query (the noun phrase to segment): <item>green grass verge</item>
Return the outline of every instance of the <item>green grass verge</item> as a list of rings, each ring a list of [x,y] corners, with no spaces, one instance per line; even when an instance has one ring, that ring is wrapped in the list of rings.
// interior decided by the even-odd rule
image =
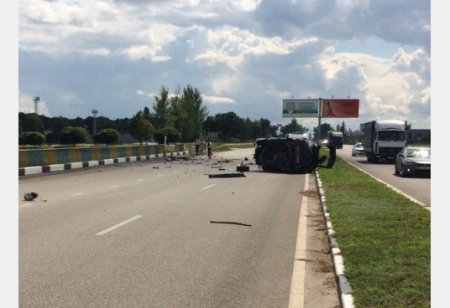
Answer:
[[[390,189],[385,185],[368,176],[338,157],[334,166],[330,169],[321,168],[318,172],[325,192],[325,202],[329,212],[336,238],[344,260],[345,274],[353,290],[354,303],[356,307],[431,307],[430,280],[431,244],[430,229],[430,212]]]

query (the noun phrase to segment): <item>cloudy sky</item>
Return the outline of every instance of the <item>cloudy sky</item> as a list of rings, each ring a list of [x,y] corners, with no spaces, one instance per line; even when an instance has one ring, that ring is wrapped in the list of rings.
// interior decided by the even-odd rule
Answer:
[[[347,127],[358,129],[361,122],[377,119],[393,119],[406,120],[412,124],[412,128],[431,128],[430,106],[431,97],[430,82],[430,0],[144,0],[18,0],[19,93],[19,111],[30,112],[34,110],[33,97],[40,96],[39,113],[49,116],[88,117],[94,108],[102,115],[112,119],[130,117],[146,106],[152,108],[155,96],[164,85],[173,93],[189,84],[199,89],[210,115],[232,111],[241,117],[253,119],[266,118],[274,124],[286,124],[292,119],[282,118],[282,99],[287,98],[360,98],[359,118],[325,120],[334,126],[345,121]],[[317,126],[317,119],[298,118],[298,122],[308,127]]]

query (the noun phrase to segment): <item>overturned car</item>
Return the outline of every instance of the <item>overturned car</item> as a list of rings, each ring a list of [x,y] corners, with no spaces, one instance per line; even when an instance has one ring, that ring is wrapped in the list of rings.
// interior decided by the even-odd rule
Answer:
[[[264,171],[288,173],[309,173],[313,171],[326,160],[326,156],[319,157],[320,146],[303,139],[281,138],[258,138],[255,143],[255,151],[254,158],[257,165]],[[331,168],[334,163],[336,155],[336,147],[330,147],[330,157],[328,161],[327,168]]]

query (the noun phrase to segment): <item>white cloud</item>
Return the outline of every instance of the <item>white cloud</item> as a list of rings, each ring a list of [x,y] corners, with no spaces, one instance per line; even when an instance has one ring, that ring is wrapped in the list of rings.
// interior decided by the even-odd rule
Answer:
[[[259,56],[269,54],[286,55],[290,53],[296,48],[317,42],[317,38],[311,37],[300,39],[293,39],[289,41],[284,40],[280,37],[268,37],[258,36],[247,30],[243,30],[236,27],[225,26],[221,28],[213,30],[207,30],[206,38],[208,43],[207,49],[194,57],[192,61],[200,61],[204,62],[208,65],[214,65],[218,63],[224,63],[229,67],[236,70],[243,61],[244,63],[246,56]]]
[[[233,99],[228,97],[210,96],[204,95],[202,97],[205,102],[212,104],[234,104],[237,102]]]
[[[190,83],[208,95],[204,97],[212,112],[228,112],[231,108],[242,117],[263,117],[278,122],[281,115],[280,106],[282,98],[291,96],[300,97],[352,96],[361,98],[360,114],[365,118],[395,114],[399,117],[413,117],[416,109],[426,114],[422,121],[427,124],[430,105],[429,4],[422,0],[401,1],[383,0],[372,1],[366,0],[293,0],[282,2],[275,0],[172,0],[168,1],[126,0],[56,0],[50,1],[20,0],[19,22],[20,88],[21,93],[41,93],[51,113],[62,114],[89,113],[91,108],[97,108],[112,116],[128,116],[149,103],[148,96],[164,85],[173,88],[181,88]],[[372,38],[371,43],[357,49],[367,38]],[[136,93],[136,88],[148,90]]]
[[[417,60],[422,53],[416,51],[408,54],[401,50],[391,59],[380,58],[365,54],[347,53],[333,53],[332,49],[328,49],[323,55],[320,61],[327,77],[329,91],[336,93],[346,85],[354,85],[355,93],[347,93],[360,98],[360,117],[369,120],[371,116],[379,119],[396,117],[417,123],[430,123],[429,105],[430,101],[430,86],[428,80],[423,78],[423,65],[414,65],[415,62],[426,63],[426,59]],[[423,108],[418,115],[415,109],[418,104]],[[353,74],[347,74],[342,72],[349,72]],[[341,97],[346,95],[341,92]],[[338,86],[333,86],[337,82]]]

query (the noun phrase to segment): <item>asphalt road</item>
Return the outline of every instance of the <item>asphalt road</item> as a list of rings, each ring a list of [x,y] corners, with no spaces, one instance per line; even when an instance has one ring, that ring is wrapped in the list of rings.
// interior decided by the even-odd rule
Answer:
[[[136,162],[63,173],[19,178],[19,301],[21,307],[288,307],[294,291],[302,301],[297,307],[335,307],[339,305],[318,204],[313,200],[304,214],[311,218],[304,223],[306,235],[301,242],[306,245],[304,259],[296,258],[298,242],[300,206],[306,179],[313,185],[312,179],[301,175],[265,173],[252,166],[246,177],[226,178],[209,178],[208,174],[235,172],[235,167],[245,155],[238,151],[226,161],[218,154],[211,160],[204,159],[183,161]],[[301,290],[291,290],[294,262],[303,262],[307,277],[303,277]],[[34,191],[40,196],[32,202],[23,201],[23,193]]]
[[[386,162],[376,163],[368,162],[366,156],[361,156],[355,157],[351,156],[352,145],[344,145],[343,149],[336,150],[338,156],[344,159],[377,178],[394,187],[409,196],[417,200],[426,206],[431,208],[431,178],[429,177],[420,176],[402,177],[395,175],[394,170],[394,162]]]

